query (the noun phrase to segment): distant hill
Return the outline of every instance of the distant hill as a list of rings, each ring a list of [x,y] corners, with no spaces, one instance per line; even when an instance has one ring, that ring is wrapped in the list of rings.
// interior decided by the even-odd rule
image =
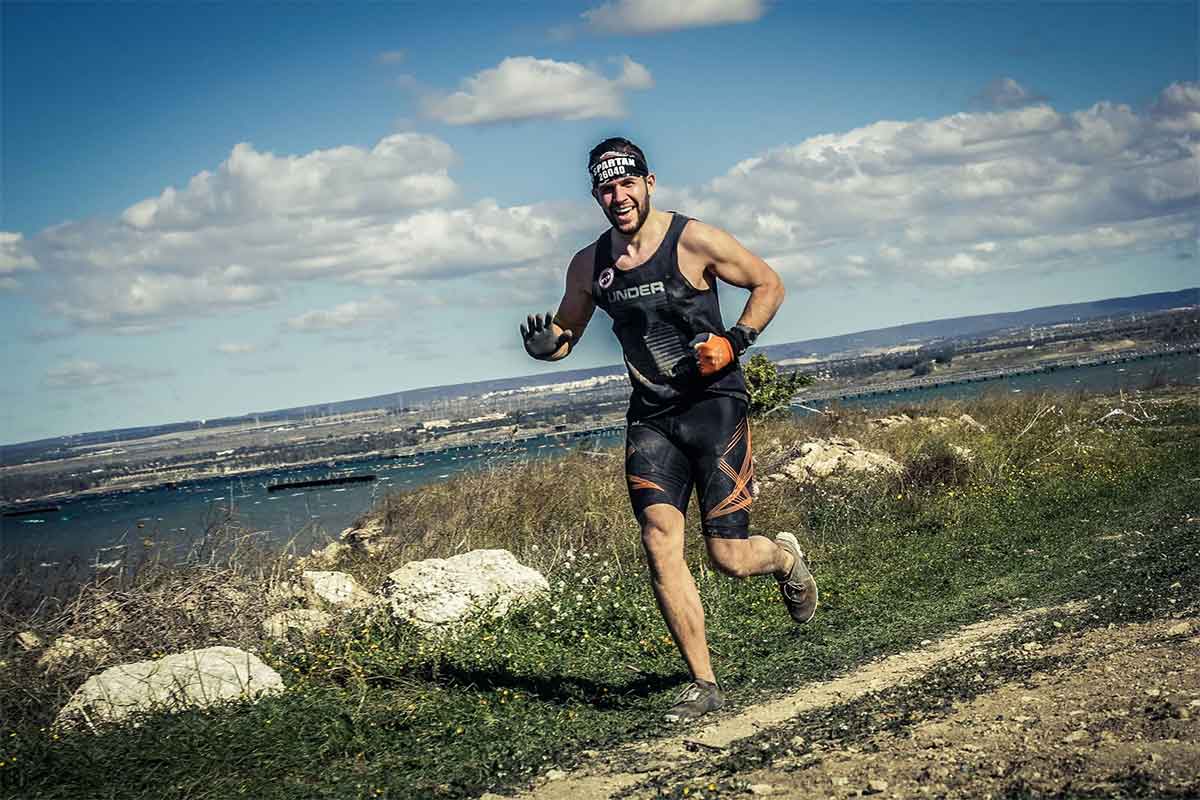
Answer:
[[[939,339],[973,337],[997,333],[1008,329],[1050,325],[1067,322],[1081,321],[1182,307],[1200,305],[1200,288],[1109,299],[1092,302],[1042,307],[1021,311],[942,319],[770,346],[764,350],[774,360],[815,355],[822,356],[837,353],[893,346]]]
[[[1033,325],[1047,325],[1200,305],[1200,287],[1183,290],[1045,307],[1013,312],[943,319],[768,346],[760,349],[774,360],[807,356],[820,356],[948,338],[972,337]],[[196,429],[200,427],[219,427],[251,420],[276,421],[316,415],[346,413],[373,409],[423,406],[435,401],[531,386],[541,386],[625,372],[623,365],[570,370],[423,388],[369,397],[198,421],[192,421],[78,434],[1,447],[6,463],[17,463],[22,453],[62,444],[77,446]]]

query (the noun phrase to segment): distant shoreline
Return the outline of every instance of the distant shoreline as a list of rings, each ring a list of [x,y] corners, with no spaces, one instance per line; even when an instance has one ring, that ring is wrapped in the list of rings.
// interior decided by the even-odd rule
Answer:
[[[1200,343],[1178,346],[1167,346],[1130,351],[1121,351],[1088,357],[1068,357],[1027,365],[943,373],[877,384],[867,384],[798,395],[793,398],[792,405],[807,402],[826,402],[832,400],[850,400],[865,397],[883,396],[912,390],[988,381],[1019,376],[1137,361],[1181,356],[1200,352]]]
[[[103,497],[114,497],[149,490],[167,488],[228,479],[242,479],[264,474],[325,466],[330,470],[378,460],[397,460],[509,444],[517,444],[542,438],[555,439],[569,439],[600,435],[624,427],[620,425],[575,425],[563,430],[542,431],[507,437],[480,437],[478,441],[437,446],[417,445],[385,451],[375,450],[329,458],[321,458],[267,465],[259,465],[215,473],[199,472],[178,479],[139,482],[116,486],[94,487],[76,492],[60,492],[23,499],[3,506],[4,513],[18,511],[39,504]]]
[[[583,438],[608,434],[624,428],[623,414],[620,422],[609,424],[571,424],[562,430],[539,430],[517,435],[488,435],[487,429],[476,432],[479,437],[473,441],[430,445],[416,445],[387,450],[375,450],[339,456],[248,467],[221,472],[198,472],[171,480],[151,480],[116,486],[94,487],[76,492],[62,492],[26,498],[4,506],[4,511],[18,511],[36,504],[67,502],[88,498],[117,496],[155,489],[230,479],[242,479],[264,474],[325,466],[330,470],[379,460],[416,458],[431,455],[508,444],[517,444],[541,438]],[[945,373],[878,384],[863,383],[823,391],[799,394],[792,399],[791,407],[801,407],[807,404],[885,396],[920,389],[997,380],[1010,377],[1142,360],[1183,356],[1200,352],[1200,342],[1186,345],[1109,353],[1093,356],[1064,358],[1046,362],[981,370]]]

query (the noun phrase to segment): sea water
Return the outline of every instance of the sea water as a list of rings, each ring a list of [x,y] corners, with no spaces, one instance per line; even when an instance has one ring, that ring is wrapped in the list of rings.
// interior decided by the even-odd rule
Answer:
[[[119,494],[91,496],[59,501],[60,510],[31,517],[0,518],[0,574],[18,565],[58,565],[71,560],[85,565],[110,563],[149,546],[167,547],[175,557],[187,553],[213,524],[233,516],[242,534],[267,547],[280,548],[290,543],[301,553],[332,538],[368,510],[381,495],[394,490],[417,488],[469,470],[497,466],[528,458],[553,457],[572,447],[614,446],[622,440],[610,436],[591,442],[546,437],[515,445],[493,445],[400,458],[357,462],[332,469],[324,466],[285,470],[242,478],[218,478]],[[934,398],[963,399],[991,390],[1017,394],[1050,390],[1112,393],[1137,389],[1157,380],[1200,386],[1200,355],[1189,354],[934,387],[843,401],[846,406],[876,407],[922,402]],[[268,485],[357,474],[376,474],[377,481],[268,493]]]

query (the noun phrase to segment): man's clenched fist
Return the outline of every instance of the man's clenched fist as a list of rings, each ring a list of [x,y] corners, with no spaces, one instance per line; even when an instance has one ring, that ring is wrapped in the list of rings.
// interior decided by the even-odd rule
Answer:
[[[733,347],[729,340],[725,337],[714,333],[704,333],[697,336],[691,341],[700,375],[707,376],[717,373],[731,364],[735,358]]]

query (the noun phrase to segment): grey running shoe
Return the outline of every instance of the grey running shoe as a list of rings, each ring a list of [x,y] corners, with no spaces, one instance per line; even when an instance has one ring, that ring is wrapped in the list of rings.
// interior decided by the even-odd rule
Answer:
[[[807,623],[814,617],[818,602],[818,591],[816,583],[804,560],[804,556],[794,535],[789,532],[780,532],[774,540],[794,556],[794,563],[788,576],[778,582],[784,602],[793,620],[799,623]]]
[[[720,709],[724,704],[724,696],[717,684],[701,680],[697,680],[683,689],[677,697],[674,704],[663,718],[669,722],[676,722],[685,721],[697,718],[709,712]]]

